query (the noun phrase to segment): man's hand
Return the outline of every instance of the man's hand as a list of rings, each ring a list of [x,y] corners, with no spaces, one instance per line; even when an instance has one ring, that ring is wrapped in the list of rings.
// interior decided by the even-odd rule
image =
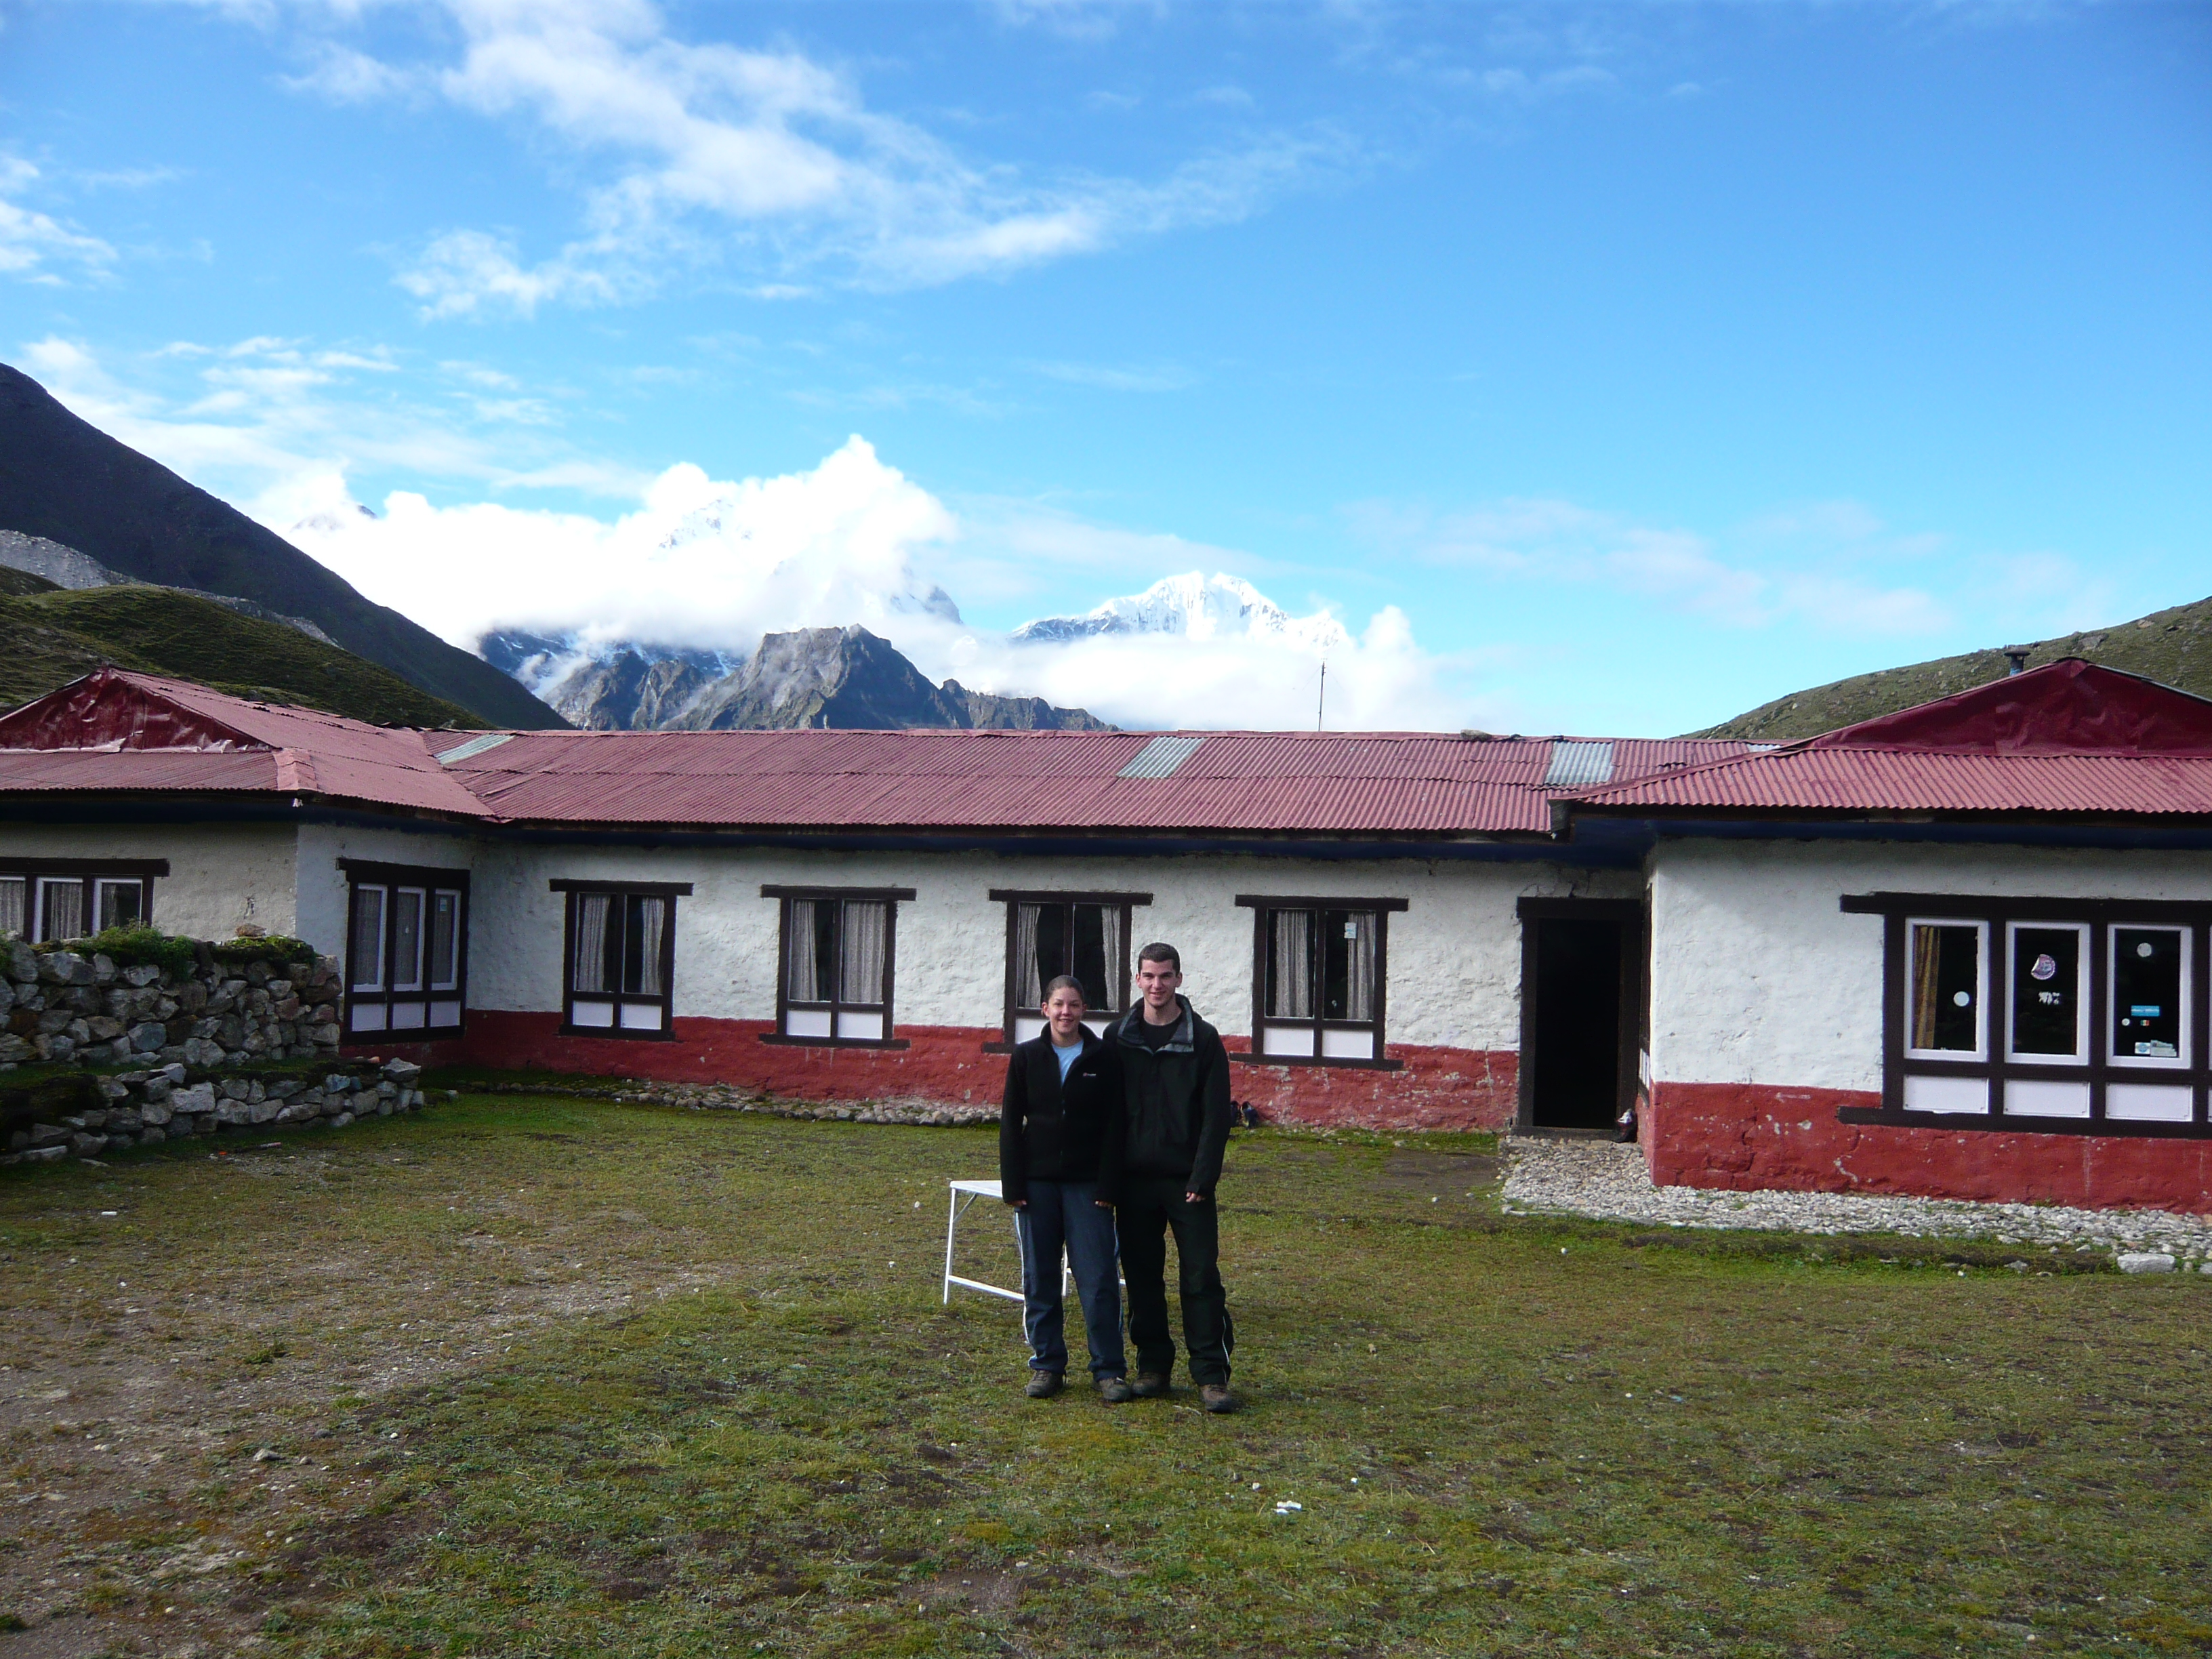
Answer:
[[[1102,1209],[1111,1210],[1114,1206],[1112,1200],[1102,1199],[1094,1199],[1094,1205]]]
[[[1010,1206],[1018,1210],[1023,1210],[1028,1208],[1028,1202],[1027,1199],[1015,1198],[1005,1200]]]
[[[1187,1202],[1192,1204],[1200,1204],[1206,1201],[1206,1195],[1201,1193],[1194,1191],[1187,1191],[1185,1196]]]

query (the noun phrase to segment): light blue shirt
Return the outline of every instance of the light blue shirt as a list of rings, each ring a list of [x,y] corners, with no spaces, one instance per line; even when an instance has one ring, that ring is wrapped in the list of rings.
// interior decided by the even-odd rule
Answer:
[[[1076,1043],[1065,1047],[1054,1043],[1054,1051],[1059,1064],[1062,1082],[1066,1081],[1074,1063],[1081,1055],[1084,1046],[1079,1039]]]

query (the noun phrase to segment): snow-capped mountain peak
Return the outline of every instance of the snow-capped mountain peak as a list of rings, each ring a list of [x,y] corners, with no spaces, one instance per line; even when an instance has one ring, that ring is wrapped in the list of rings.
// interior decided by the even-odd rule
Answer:
[[[1250,637],[1322,650],[1349,643],[1351,636],[1340,621],[1325,610],[1307,617],[1293,617],[1243,579],[1221,572],[1209,576],[1195,571],[1162,579],[1139,594],[1111,599],[1081,616],[1041,618],[1024,624],[1012,635],[1018,643],[1063,642],[1101,635],[1162,635],[1196,640]]]

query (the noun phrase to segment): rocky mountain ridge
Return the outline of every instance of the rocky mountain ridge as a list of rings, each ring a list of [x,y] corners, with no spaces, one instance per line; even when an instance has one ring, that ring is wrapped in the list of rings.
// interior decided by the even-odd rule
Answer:
[[[855,625],[769,634],[750,656],[733,661],[729,653],[668,649],[625,643],[596,655],[580,653],[572,642],[512,630],[487,635],[478,646],[486,660],[528,686],[574,725],[593,730],[851,729],[1113,729],[1085,710],[1056,708],[1042,699],[970,690],[954,679],[934,684],[891,644],[863,627]]]

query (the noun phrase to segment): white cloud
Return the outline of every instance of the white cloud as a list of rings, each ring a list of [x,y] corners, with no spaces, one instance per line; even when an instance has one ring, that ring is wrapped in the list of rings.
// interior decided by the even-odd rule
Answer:
[[[1141,367],[1120,367],[1059,362],[1038,362],[1024,365],[1033,372],[1053,380],[1110,391],[1153,392],[1186,389],[1195,383],[1197,377],[1188,370],[1170,362]]]
[[[1723,556],[1711,538],[1694,532],[1644,524],[1565,501],[1514,500],[1443,516],[1383,504],[1364,504],[1349,514],[1356,528],[1376,544],[1428,561],[1480,569],[1504,577],[1624,588],[1670,607],[1729,627],[1756,629],[1792,618],[1832,631],[1881,636],[1934,635],[1953,623],[1951,609],[1920,586],[1871,580],[1854,568],[1905,555],[1925,555],[1936,538],[1890,536],[1877,518],[1854,502],[1824,503],[1765,519],[1746,527],[1743,538],[1756,544],[1792,544],[1793,566],[1768,570]]]
[[[22,205],[20,198],[36,188],[41,175],[36,166],[18,157],[0,154],[0,273],[51,286],[64,283],[64,270],[72,270],[81,277],[102,275],[116,258],[115,250],[103,240],[73,229],[47,214]]]
[[[485,502],[441,507],[410,491],[387,495],[380,518],[362,515],[334,476],[294,499],[293,538],[365,592],[465,647],[497,628],[575,636],[587,651],[623,641],[747,653],[763,632],[857,623],[890,640],[934,679],[955,677],[974,690],[1045,696],[1129,726],[1309,726],[1323,662],[1328,663],[1328,721],[1333,728],[1468,724],[1476,709],[1451,682],[1455,665],[1422,652],[1403,613],[1387,606],[1355,635],[1323,611],[1269,633],[1196,626],[1187,632],[1118,634],[1059,643],[1024,643],[963,622],[937,585],[949,569],[976,576],[998,597],[1028,584],[1043,611],[1077,610],[1050,559],[1109,544],[1150,564],[1203,550],[1174,538],[1146,538],[1048,514],[964,520],[855,436],[809,472],[719,482],[690,464],[672,467],[647,488],[638,508],[613,520]]]
[[[459,227],[436,236],[398,277],[430,319],[530,313],[544,303],[608,304],[649,293],[673,270],[726,260],[763,277],[771,293],[805,292],[805,276],[881,289],[932,284],[1012,270],[1175,228],[1240,219],[1316,170],[1340,162],[1351,148],[1334,133],[1259,134],[1240,147],[1194,158],[1151,183],[1072,173],[1042,181],[966,158],[920,126],[869,108],[850,77],[793,49],[750,49],[680,38],[646,0],[439,0],[461,48],[455,60],[394,64],[324,37],[308,43],[315,62],[292,86],[343,102],[430,94],[489,118],[520,120],[594,167],[579,235],[550,256],[535,259],[490,228]]]

